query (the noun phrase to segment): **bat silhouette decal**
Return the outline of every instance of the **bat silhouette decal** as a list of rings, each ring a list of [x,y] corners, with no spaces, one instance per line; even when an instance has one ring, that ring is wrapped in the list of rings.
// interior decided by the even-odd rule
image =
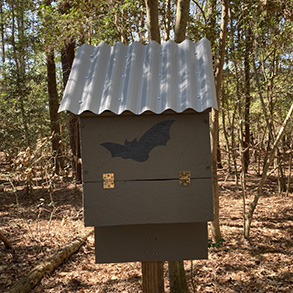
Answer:
[[[138,141],[136,137],[133,141],[129,141],[128,142],[126,138],[124,145],[119,144],[110,142],[107,142],[100,144],[104,147],[111,153],[112,157],[120,157],[126,159],[132,159],[138,162],[144,162],[149,158],[149,154],[152,149],[158,146],[165,145],[170,138],[169,131],[171,126],[175,120],[167,120],[158,123],[145,132],[142,137]]]

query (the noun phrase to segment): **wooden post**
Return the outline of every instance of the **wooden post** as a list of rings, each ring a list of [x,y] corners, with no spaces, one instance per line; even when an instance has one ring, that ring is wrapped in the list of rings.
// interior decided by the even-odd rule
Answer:
[[[142,277],[143,293],[162,293],[164,292],[164,288],[163,267],[163,262],[142,262]]]

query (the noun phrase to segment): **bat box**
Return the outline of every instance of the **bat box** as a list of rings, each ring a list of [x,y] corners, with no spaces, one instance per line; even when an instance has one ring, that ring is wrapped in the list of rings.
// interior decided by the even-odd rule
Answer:
[[[207,221],[213,220],[211,165],[209,125],[209,111],[211,107],[217,108],[215,93],[210,44],[206,38],[197,43],[186,40],[180,44],[169,41],[162,45],[152,42],[145,46],[136,42],[129,46],[119,43],[112,47],[102,42],[98,47],[83,45],[78,49],[59,111],[66,110],[79,115],[83,174],[84,225],[95,227],[96,243],[96,262],[144,261],[198,259],[207,258]]]
[[[207,222],[213,219],[211,172],[208,113],[172,114],[150,115],[91,116],[81,115],[80,120],[83,173],[84,205],[85,226],[108,226],[127,225]]]

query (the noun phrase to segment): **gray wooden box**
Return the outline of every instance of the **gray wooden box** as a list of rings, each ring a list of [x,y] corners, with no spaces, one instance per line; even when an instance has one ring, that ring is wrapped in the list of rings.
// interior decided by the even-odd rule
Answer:
[[[206,222],[213,219],[212,193],[208,112],[198,113],[193,111],[189,113],[156,114],[131,115],[101,115],[97,116],[84,114],[80,115],[83,174],[83,191],[85,225],[98,227],[128,225],[164,224]],[[109,173],[114,175],[114,186],[107,185],[107,177]],[[182,171],[190,173],[190,179],[179,180]],[[147,146],[138,144],[143,140]],[[114,144],[127,145],[125,147],[112,145]],[[146,153],[140,148],[147,148]],[[144,141],[149,139],[150,145]],[[136,145],[131,145],[132,140]],[[139,155],[130,154],[134,152]],[[104,188],[108,186],[115,188]]]

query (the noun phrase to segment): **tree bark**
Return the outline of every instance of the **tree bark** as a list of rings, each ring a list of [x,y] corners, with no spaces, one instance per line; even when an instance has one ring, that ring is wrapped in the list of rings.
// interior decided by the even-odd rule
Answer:
[[[243,146],[244,150],[243,154],[244,164],[242,167],[244,168],[244,173],[247,174],[250,158],[250,152],[249,148],[250,142],[250,65],[251,43],[251,36],[252,32],[250,27],[247,28],[245,43],[244,69],[245,79],[245,102],[244,123],[244,141]]]
[[[62,157],[60,127],[58,110],[59,106],[59,99],[57,90],[56,75],[56,68],[54,58],[54,51],[50,50],[46,55],[47,59],[47,78],[48,92],[49,102],[50,122],[50,126],[52,137],[52,150],[54,159],[55,171],[57,175],[63,167]]]
[[[43,261],[28,273],[28,275],[24,277],[14,284],[6,293],[23,293],[30,292],[37,284],[42,278],[46,274],[50,274],[59,266],[69,258],[73,253],[77,252],[80,247],[86,242],[88,237],[93,234],[94,230],[89,231],[84,234],[76,238],[70,243],[69,243],[62,249],[57,252],[51,257]]]
[[[217,160],[218,138],[219,120],[218,111],[212,108],[211,115],[211,142],[212,164],[213,193],[214,211],[214,221],[211,222],[212,238],[213,242],[219,242],[222,237],[221,234],[219,222],[219,191],[217,171]],[[219,47],[219,57],[217,63],[215,72],[216,92],[217,99],[218,103],[218,107],[220,108],[220,100],[219,98],[220,94],[223,71],[224,60],[225,54],[225,49],[227,34],[228,15],[229,1],[227,0],[222,0],[221,26],[220,38]]]
[[[208,12],[207,23],[206,36],[211,43],[212,52],[216,64],[214,64],[216,70],[216,67],[218,59],[216,57],[219,55],[216,51],[216,47],[217,40],[216,31],[217,25],[216,21],[217,13],[217,0],[212,0],[208,1]],[[219,130],[218,128],[216,136],[217,144],[217,168],[222,169],[223,167],[221,161],[221,154],[219,140]]]
[[[19,44],[23,39],[24,30],[23,25],[23,10],[21,13],[17,13],[17,8],[21,8],[13,3],[11,4],[12,14],[11,41],[13,56],[15,62],[16,72],[16,85],[17,87],[16,92],[16,96],[19,101],[20,112],[24,130],[24,136],[26,141],[27,147],[31,147],[30,137],[27,114],[25,110],[24,93],[24,89],[26,88],[25,75],[25,71],[24,48],[23,48],[17,44],[17,40]],[[17,39],[16,37],[16,32],[18,32]]]
[[[77,181],[75,182],[80,183],[82,179],[81,176],[81,163],[80,144],[79,135],[80,137],[79,130],[79,121],[77,115],[69,114],[69,119],[68,123],[69,131],[70,144],[72,153],[72,165],[73,177]],[[69,77],[75,53],[74,54],[75,42],[72,38],[64,46],[61,51],[61,57],[63,76],[63,84],[65,89]]]
[[[73,179],[74,177],[77,183],[82,183],[81,158],[80,137],[79,124],[79,120],[77,115],[70,113],[69,116],[69,120],[68,124],[69,130],[69,135],[72,154],[72,159]]]
[[[4,20],[3,5],[3,1],[1,1],[0,6],[0,21],[1,37],[1,49],[2,57],[1,55],[2,59],[2,66],[5,62],[5,45],[4,28]]]
[[[147,15],[147,21],[148,37],[149,41],[153,40],[159,43],[160,45],[160,35],[158,17],[158,0],[145,0],[146,9]]]
[[[270,166],[273,161],[275,155],[275,151],[287,125],[293,112],[293,102],[285,119],[273,144],[273,146],[271,150],[270,151],[269,156],[264,166],[263,173],[262,171],[262,176],[259,182],[257,191],[251,204],[247,215],[245,215],[244,228],[244,236],[247,240],[250,236],[250,232],[251,224],[254,212],[258,203],[259,198],[262,194],[263,187],[265,182],[267,178],[267,173]]]
[[[170,292],[171,293],[179,293],[177,292],[184,293],[189,293],[186,278],[183,261],[170,261],[168,262],[169,272]]]
[[[290,186],[291,179],[292,163],[292,149],[290,150],[289,159],[288,174],[287,182],[287,186],[285,196],[287,197],[289,196]]]
[[[211,113],[211,124],[210,128],[211,142],[211,153],[212,161],[211,159],[212,175],[212,181],[213,199],[213,203],[214,219],[211,223],[211,228],[212,240],[215,244],[216,243],[220,241],[222,237],[220,229],[219,216],[219,188],[217,170],[217,145],[218,147],[217,140],[218,127],[219,120],[218,115],[218,111],[212,108]]]
[[[175,25],[175,33],[174,40],[176,43],[180,43],[185,40],[186,34],[186,28],[188,20],[189,14],[189,12],[190,0],[177,0],[176,14]]]
[[[75,50],[75,43],[74,39],[71,39],[66,42],[61,51],[61,61],[62,65],[63,85],[65,89],[68,80],[73,62],[75,55],[74,48]]]

